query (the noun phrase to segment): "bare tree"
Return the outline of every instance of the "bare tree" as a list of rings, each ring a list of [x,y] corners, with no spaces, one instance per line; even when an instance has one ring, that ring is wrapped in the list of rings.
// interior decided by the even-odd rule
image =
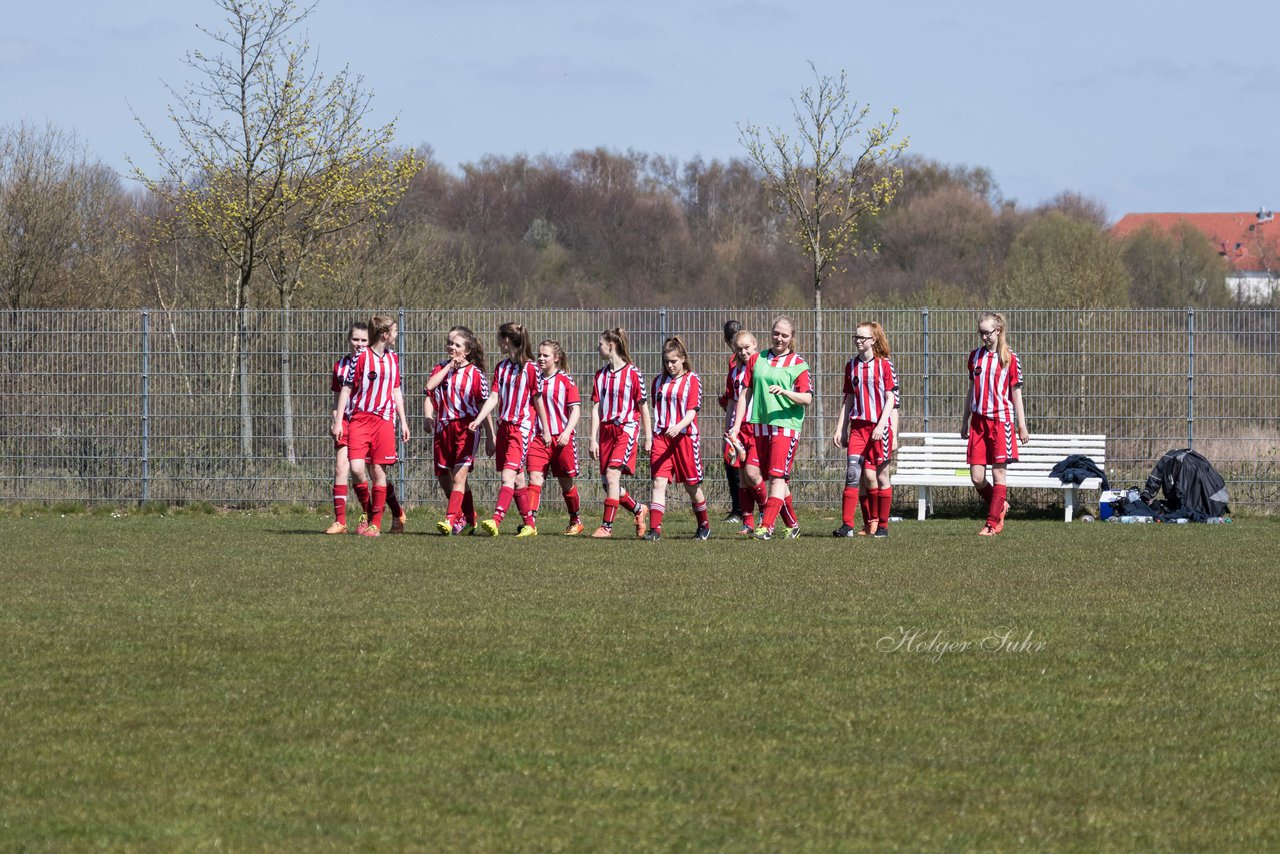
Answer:
[[[246,347],[251,286],[259,266],[266,269],[287,314],[307,272],[329,264],[343,250],[343,233],[372,218],[377,218],[402,192],[419,161],[411,155],[389,156],[395,122],[371,130],[365,127],[372,96],[345,67],[329,80],[318,70],[305,36],[295,43],[290,35],[315,7],[300,8],[293,0],[214,0],[225,16],[226,30],[201,29],[216,45],[217,53],[189,52],[185,61],[197,76],[180,90],[168,86],[172,99],[168,113],[179,142],[175,150],[138,120],[161,166],[155,177],[134,166],[135,176],[176,210],[174,237],[193,235],[205,238],[232,271],[233,306],[237,314],[234,349],[239,380],[242,455],[253,456],[252,401]],[[281,335],[286,456],[294,460],[288,331]]]
[[[763,173],[763,183],[778,210],[787,218],[792,229],[789,238],[808,258],[816,319],[814,369],[818,435],[825,435],[821,390],[823,321],[822,290],[825,279],[847,258],[859,252],[857,237],[860,222],[881,212],[903,183],[902,170],[893,165],[907,148],[908,139],[893,140],[899,129],[898,110],[894,108],[888,121],[870,122],[871,106],[851,100],[845,71],[834,77],[819,74],[811,62],[816,84],[803,89],[794,103],[794,130],[790,133],[780,128],[760,128],[750,123],[740,127],[740,140],[754,165]]]

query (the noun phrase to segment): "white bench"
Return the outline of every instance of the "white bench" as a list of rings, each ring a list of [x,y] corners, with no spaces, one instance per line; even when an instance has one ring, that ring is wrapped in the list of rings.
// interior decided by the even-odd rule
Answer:
[[[892,478],[893,486],[917,486],[918,520],[924,520],[932,506],[931,488],[937,486],[973,487],[966,458],[967,441],[957,431],[948,433],[900,433],[901,443],[896,455],[896,470]],[[1019,461],[1008,464],[1006,485],[1013,487],[1057,488],[1063,491],[1065,508],[1064,521],[1071,522],[1080,489],[1101,490],[1101,478],[1088,478],[1079,484],[1065,484],[1049,473],[1056,464],[1069,455],[1080,454],[1090,457],[1105,472],[1106,435],[1054,435],[1032,434],[1029,442],[1019,447]],[[992,479],[988,468],[987,480]]]

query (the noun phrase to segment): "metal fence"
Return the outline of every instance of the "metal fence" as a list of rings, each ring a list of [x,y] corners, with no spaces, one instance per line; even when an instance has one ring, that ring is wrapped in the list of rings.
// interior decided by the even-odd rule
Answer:
[[[331,365],[344,350],[349,311],[252,311],[241,338],[234,311],[152,311],[21,311],[0,315],[12,392],[0,401],[0,500],[124,503],[150,500],[252,506],[276,502],[327,503],[332,479],[332,446],[328,434]],[[1169,448],[1192,446],[1211,459],[1228,481],[1235,506],[1270,512],[1280,500],[1280,317],[1276,310],[1016,310],[1005,312],[1027,378],[1024,390],[1031,433],[1106,433],[1113,482],[1141,483],[1157,458]],[[646,379],[656,372],[665,335],[682,334],[707,388],[719,392],[728,362],[720,328],[728,317],[759,333],[764,346],[774,311],[759,308],[594,310],[507,307],[503,308],[395,311],[401,332],[398,345],[415,434],[393,476],[407,505],[439,503],[417,393],[431,368],[443,355],[447,327],[466,323],[492,348],[499,323],[520,320],[539,338],[557,338],[569,353],[571,372],[584,389],[597,366],[596,338],[601,329],[624,326]],[[957,429],[967,385],[962,359],[977,343],[977,314],[970,310],[828,309],[821,342],[814,337],[814,311],[795,311],[799,350],[817,367],[823,418],[811,407],[793,485],[801,504],[833,506],[839,499],[844,467],[828,439],[840,404],[841,376],[857,321],[875,317],[887,329],[902,387],[902,431]],[[710,398],[703,410],[704,459],[718,460],[721,413]],[[487,502],[496,483],[491,467],[481,465],[474,481]],[[711,499],[728,502],[718,465],[706,477]],[[579,483],[587,501],[600,500],[596,478],[585,471]],[[245,344],[243,383],[237,357],[237,340]],[[581,458],[586,462],[584,430],[579,430]]]

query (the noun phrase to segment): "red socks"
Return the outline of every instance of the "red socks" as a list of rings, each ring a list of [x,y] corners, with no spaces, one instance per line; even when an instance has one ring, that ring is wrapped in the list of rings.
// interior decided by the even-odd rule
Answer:
[[[535,526],[537,514],[540,506],[540,502],[542,487],[538,485],[531,485],[526,488],[527,496],[527,512],[522,514],[526,525]]]
[[[754,488],[750,486],[744,485],[739,488],[739,499],[743,514],[743,524],[747,527],[754,527],[754,521],[753,508],[755,504],[756,493]]]
[[[380,527],[382,517],[386,503],[386,495],[387,491],[386,486],[381,486],[373,485],[371,492],[371,509],[369,515],[369,525],[376,529]]]
[[[363,483],[358,482],[354,484],[357,499],[361,506],[363,512],[368,516],[371,512],[371,500],[369,484],[367,481]]]
[[[660,532],[663,518],[665,513],[665,504],[650,503],[650,529]]]
[[[503,520],[515,494],[514,488],[504,486],[500,488],[492,518],[494,522],[500,524]]]
[[[1000,525],[1003,511],[1003,506],[1006,500],[1007,492],[1007,487],[1003,484],[994,484],[991,489],[991,497],[988,510],[987,524],[994,526]]]
[[[845,486],[843,490],[842,497],[842,521],[844,525],[852,527],[856,524],[856,515],[860,502],[860,494],[856,487]]]
[[[348,491],[348,487],[346,484],[338,485],[335,484],[333,488],[333,500],[335,521],[340,524],[346,525],[346,510]]]
[[[703,502],[693,504],[693,510],[698,528],[709,527],[709,520],[707,504],[704,500]]]
[[[564,500],[571,522],[575,522],[579,520],[580,512],[580,497],[576,486],[564,494]]]
[[[466,492],[459,490],[450,492],[446,516],[447,521],[452,524],[462,520],[464,499]]]
[[[514,489],[514,500],[518,514],[525,524],[531,524],[529,521],[529,498],[528,491],[530,487],[526,486]]]
[[[620,494],[620,497],[618,502],[621,507],[633,513],[637,512],[639,505],[624,489]]]
[[[883,528],[888,526],[891,506],[892,487],[879,489],[871,494],[877,498],[877,514],[879,522],[879,527]]]
[[[778,516],[783,507],[783,500],[775,497],[769,497],[765,503],[760,525],[765,528],[772,529],[776,522]]]
[[[603,521],[603,525],[608,528],[611,528],[619,508],[619,500],[607,498],[604,500]]]
[[[471,489],[468,487],[465,491],[461,507],[461,511],[465,524],[474,526],[477,522],[477,515]]]
[[[402,509],[398,501],[394,486],[389,479],[386,488],[386,507],[391,513],[393,517],[398,519],[402,514]]]

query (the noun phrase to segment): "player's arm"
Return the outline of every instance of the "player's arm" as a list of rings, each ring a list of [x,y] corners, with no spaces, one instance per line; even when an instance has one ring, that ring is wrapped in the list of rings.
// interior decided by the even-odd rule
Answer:
[[[747,386],[739,396],[735,409],[735,415],[733,424],[729,432],[730,438],[736,443],[741,442],[739,437],[752,397],[752,388]]]
[[[591,411],[589,446],[589,458],[596,461],[599,457],[600,404],[598,401],[593,404]]]
[[[844,448],[848,446],[849,413],[853,396],[850,392],[843,395],[841,407],[837,419],[836,428],[832,437],[833,444],[837,447]]]
[[[495,388],[489,394],[475,419],[469,423],[468,428],[473,432],[480,428],[485,421],[497,407],[500,401],[500,392]]]
[[[970,420],[973,403],[973,389],[971,384],[966,396],[961,422],[960,435],[961,438],[967,438],[969,434]]]
[[[872,434],[872,438],[878,441],[884,438],[885,432],[890,425],[897,400],[897,394],[896,390],[889,390],[886,394],[885,404],[883,409]]]
[[[429,393],[433,391],[442,384],[456,368],[451,364],[446,364],[445,366],[437,369],[430,376],[425,385],[425,392]]]
[[[1021,386],[1018,386],[1012,389],[1011,398],[1013,405],[1019,438],[1020,442],[1025,443],[1029,441],[1029,433],[1027,429],[1025,415]]]
[[[395,387],[392,393],[396,408],[396,413],[400,422],[401,441],[406,443],[411,439],[411,433],[406,413],[402,389],[399,387]]]
[[[683,418],[669,426],[665,432],[668,436],[673,438],[680,435],[686,429],[691,425],[696,418],[698,413],[697,409],[691,408]]]
[[[570,442],[581,416],[581,405],[577,402],[568,404],[568,412],[569,416],[564,430],[557,439],[560,446],[565,446]]]
[[[554,438],[550,431],[548,414],[544,396],[542,393],[535,390],[534,395],[534,407],[539,419],[539,422],[542,426],[542,438],[547,445],[551,445]]]
[[[332,414],[331,434],[336,440],[341,437],[342,427],[342,414],[346,409],[351,397],[352,391],[352,386],[344,384],[338,394],[338,399]]]
[[[640,410],[643,435],[643,450],[647,453],[651,452],[653,442],[651,410],[647,399],[642,399],[639,404]]]

